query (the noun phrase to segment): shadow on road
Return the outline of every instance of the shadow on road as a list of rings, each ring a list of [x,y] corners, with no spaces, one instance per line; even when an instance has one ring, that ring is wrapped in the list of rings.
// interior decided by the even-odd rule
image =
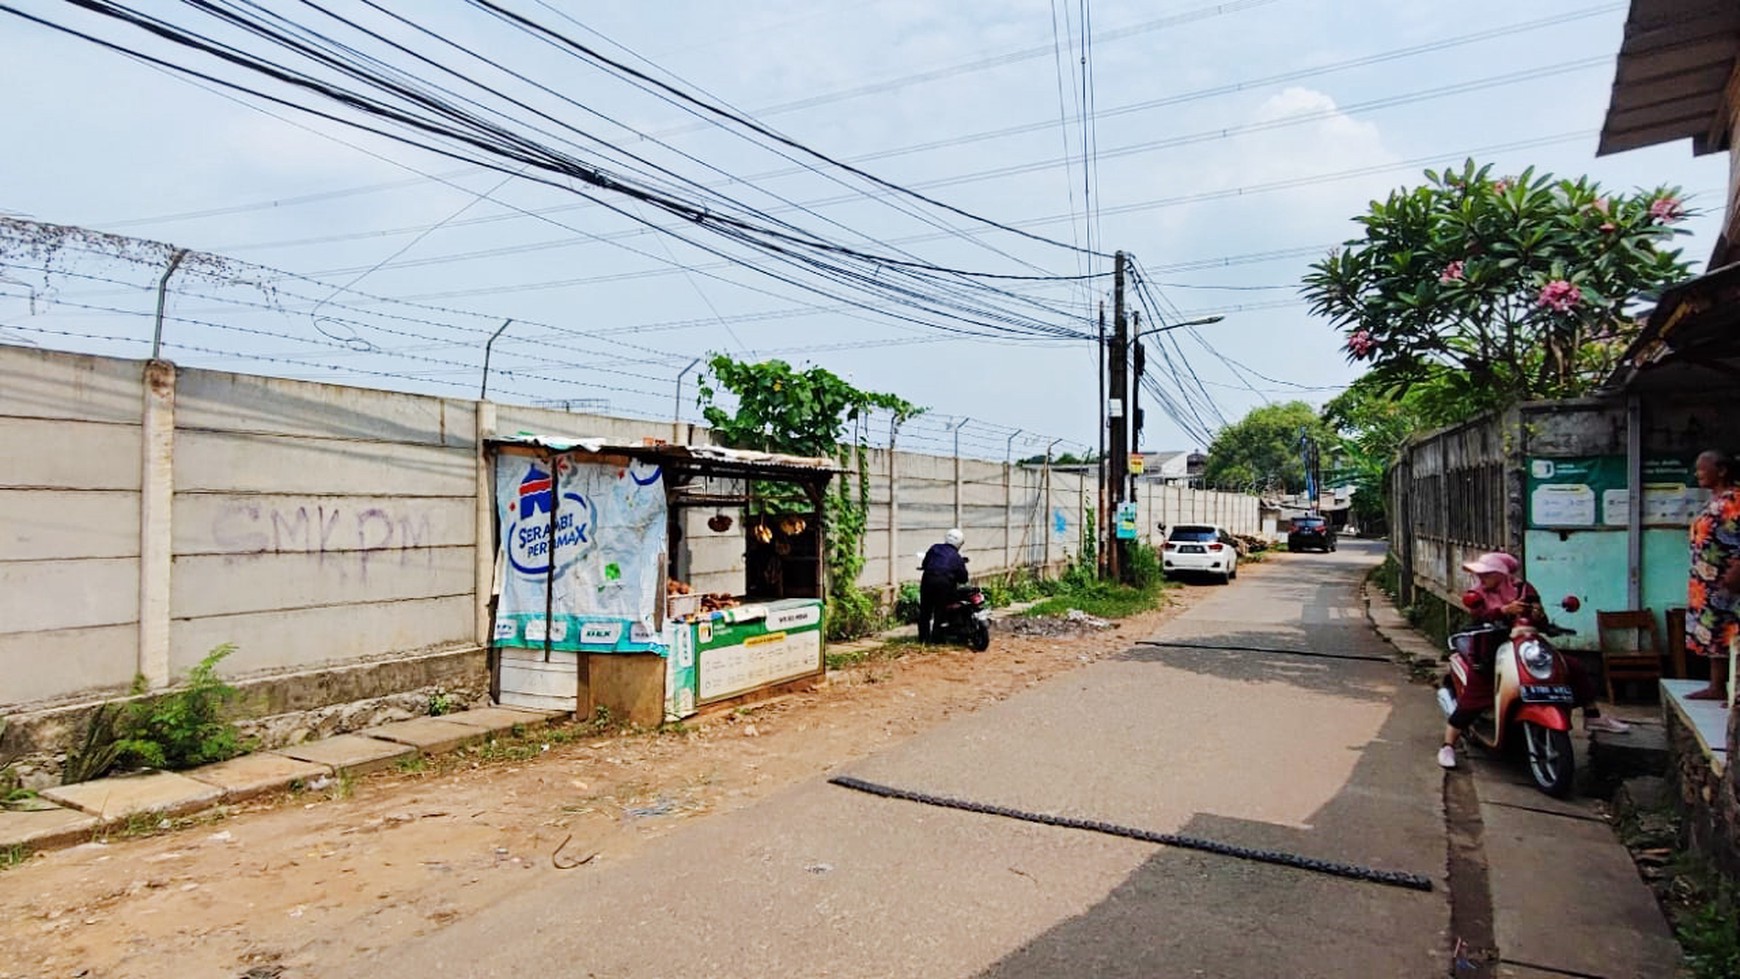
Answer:
[[[1447,974],[1450,939],[1440,774],[1432,763],[1431,748],[1439,732],[1431,708],[1410,698],[1391,715],[1362,755],[1343,789],[1301,828],[1198,813],[1179,832],[1243,846],[1281,850],[1317,858],[1427,875],[1435,880],[1435,892],[1423,893],[1191,851],[1160,848],[1102,901],[1078,916],[1057,925],[979,974],[985,979],[1033,979],[1057,976],[1136,977],[1415,977]]]
[[[1138,646],[1121,655],[1122,660],[1158,664],[1219,678],[1254,683],[1286,683],[1319,693],[1368,701],[1388,701],[1394,697],[1396,687],[1406,679],[1392,663],[1326,658],[1256,650],[1292,649],[1351,655],[1382,655],[1362,644],[1356,649],[1330,643],[1290,642],[1270,630],[1224,631],[1201,643],[1223,648],[1207,649],[1172,646]],[[1195,640],[1177,639],[1181,643]]]

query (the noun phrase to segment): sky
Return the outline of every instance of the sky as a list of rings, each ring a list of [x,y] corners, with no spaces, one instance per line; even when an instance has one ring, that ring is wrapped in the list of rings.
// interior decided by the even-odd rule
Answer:
[[[1111,302],[1108,259],[1081,250],[1131,253],[1168,321],[1220,315],[1218,324],[1167,333],[1170,367],[1148,350],[1163,385],[1201,384],[1183,426],[1150,409],[1143,450],[1201,449],[1201,435],[1269,400],[1325,401],[1357,376],[1334,329],[1309,314],[1296,289],[1309,263],[1346,238],[1369,201],[1470,156],[1498,170],[1588,174],[1615,191],[1677,184],[1700,209],[1682,243],[1699,269],[1714,244],[1727,173],[1725,156],[1694,157],[1687,142],[1596,159],[1625,3],[1389,0],[1096,0],[601,2],[499,0],[502,5],[685,91],[732,107],[793,141],[958,210],[916,200],[687,113],[463,3],[394,4],[428,33],[386,21],[359,1],[333,0],[328,9],[370,24],[456,72],[387,51],[391,66],[458,91],[483,80],[527,105],[516,129],[549,144],[581,127],[605,143],[564,145],[590,164],[636,158],[800,226],[806,234],[880,256],[999,276],[1096,277],[1054,281],[974,277],[1003,291],[991,300],[1053,331],[965,336],[937,314],[910,323],[879,293],[817,293],[766,274],[786,267],[609,190],[590,202],[566,179],[540,182],[516,163],[491,171],[154,66],[0,13],[0,120],[12,137],[0,161],[0,215],[103,231],[223,257],[190,261],[172,280],[164,328],[165,356],[185,365],[476,398],[488,336],[509,321],[491,352],[490,397],[638,417],[697,419],[694,360],[718,353],[826,367],[865,389],[889,392],[930,409],[900,432],[903,448],[995,458],[1088,449],[1097,442],[1096,309]],[[164,252],[85,237],[0,258],[0,341],[144,358]],[[21,0],[20,10],[344,116],[329,103],[51,0]],[[212,27],[181,3],[136,4],[179,24]],[[312,4],[268,5],[300,24],[332,26]],[[1084,88],[1094,122],[1080,126]]]

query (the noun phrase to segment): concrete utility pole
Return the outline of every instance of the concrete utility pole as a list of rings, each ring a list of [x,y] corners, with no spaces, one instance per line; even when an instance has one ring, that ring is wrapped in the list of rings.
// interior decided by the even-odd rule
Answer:
[[[1096,533],[1101,535],[1101,542],[1096,555],[1096,575],[1104,577],[1108,560],[1107,549],[1103,544],[1108,512],[1107,507],[1108,494],[1107,447],[1110,419],[1107,397],[1107,381],[1109,368],[1104,301],[1099,304],[1098,324],[1099,328],[1099,340],[1097,356],[1098,382],[1098,405],[1096,410],[1100,415],[1096,465],[1097,490],[1096,494],[1097,522]]]
[[[1129,341],[1128,326],[1125,314],[1125,282],[1127,259],[1124,252],[1120,251],[1114,255],[1114,286],[1111,348],[1109,352],[1111,388],[1108,410],[1110,429],[1108,456],[1110,498],[1104,538],[1107,542],[1108,577],[1121,581],[1126,563],[1125,544],[1116,534],[1117,505],[1124,501],[1128,467]]]
[[[1145,367],[1145,352],[1140,341],[1140,312],[1132,309],[1130,333],[1133,363],[1133,378],[1130,388],[1130,454],[1141,455],[1141,440],[1144,423],[1144,417],[1140,404],[1140,390]],[[1127,499],[1133,503],[1138,502],[1137,489],[1137,474],[1131,473],[1128,480]]]

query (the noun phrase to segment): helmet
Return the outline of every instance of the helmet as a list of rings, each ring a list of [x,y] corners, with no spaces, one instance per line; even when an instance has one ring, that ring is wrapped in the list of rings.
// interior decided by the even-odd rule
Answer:
[[[964,536],[961,530],[957,528],[952,528],[946,532],[944,539],[945,542],[958,548],[964,543]]]

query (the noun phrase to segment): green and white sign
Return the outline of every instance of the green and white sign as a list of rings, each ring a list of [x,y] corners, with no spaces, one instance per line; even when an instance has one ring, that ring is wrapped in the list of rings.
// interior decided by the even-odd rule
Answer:
[[[1565,458],[1535,458],[1528,461],[1529,527],[1536,529],[1623,529],[1629,524],[1630,488],[1623,455]],[[1694,459],[1662,456],[1643,460],[1643,523],[1647,526],[1685,526],[1709,496],[1696,485]]]

